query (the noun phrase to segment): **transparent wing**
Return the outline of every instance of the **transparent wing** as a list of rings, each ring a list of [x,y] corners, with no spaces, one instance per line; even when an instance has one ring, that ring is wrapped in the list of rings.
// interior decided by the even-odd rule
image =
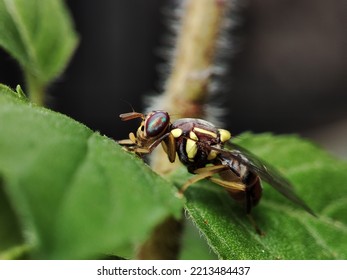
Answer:
[[[312,215],[316,216],[310,207],[295,193],[293,185],[282,175],[273,167],[267,163],[260,159],[255,155],[246,149],[234,143],[229,142],[225,144],[225,149],[212,149],[218,150],[221,159],[227,160],[230,158],[232,158],[243,164],[249,168],[249,170],[257,174],[262,179],[268,183],[279,192],[284,196],[296,204],[304,209]]]

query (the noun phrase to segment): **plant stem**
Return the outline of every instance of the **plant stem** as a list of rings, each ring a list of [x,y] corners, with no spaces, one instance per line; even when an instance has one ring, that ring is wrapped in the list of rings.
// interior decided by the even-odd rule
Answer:
[[[217,49],[217,41],[219,37],[221,29],[223,17],[228,7],[227,1],[219,0],[187,0],[184,4],[184,8],[172,63],[172,70],[165,84],[165,91],[156,101],[158,108],[169,112],[172,117],[179,118],[189,117],[200,118],[205,118],[205,105],[208,94],[208,88],[214,68],[214,61]],[[151,165],[154,170],[160,174],[165,175],[175,170],[178,166],[168,162],[166,154],[159,148],[153,155],[151,159]]]
[[[214,62],[218,37],[221,30],[221,23],[227,6],[226,1],[220,0],[187,0],[184,3],[182,16],[174,53],[171,72],[165,84],[165,88],[164,92],[161,96],[156,98],[156,107],[166,111],[176,118],[191,117],[202,118],[205,116],[204,107],[208,93],[208,87],[214,67]],[[177,258],[180,250],[180,239],[182,232],[182,222],[170,217],[157,227],[148,241],[143,244],[138,253],[137,257],[141,259],[153,258],[158,259],[170,259]],[[177,168],[177,160],[175,164],[169,163],[167,156],[162,149],[158,149],[152,154],[151,161],[151,166],[158,173],[164,176],[167,175]],[[166,249],[171,247],[171,251]]]
[[[29,71],[25,70],[25,79],[27,88],[26,91],[28,92],[28,96],[31,101],[32,102],[40,106],[44,106],[45,102],[45,95],[46,85],[41,81],[33,74]]]
[[[180,32],[177,42],[176,54],[173,61],[173,67],[172,72],[167,82],[164,95],[171,110],[182,117],[203,117],[204,114],[202,106],[206,100],[208,83],[213,72],[213,66],[216,49],[216,43],[220,31],[222,18],[225,9],[225,5],[223,1],[209,0],[189,0],[186,4]]]
[[[181,234],[183,229],[183,225],[181,221],[177,221],[174,217],[169,217],[162,223],[157,226],[154,230],[150,238],[140,247],[138,251],[137,258],[140,259],[153,260],[164,259],[168,260],[177,259],[180,251],[181,238]]]
[[[25,259],[25,255],[29,253],[30,249],[30,246],[26,244],[22,245],[21,245],[13,247],[10,249],[1,253],[0,256],[0,260],[14,260]]]

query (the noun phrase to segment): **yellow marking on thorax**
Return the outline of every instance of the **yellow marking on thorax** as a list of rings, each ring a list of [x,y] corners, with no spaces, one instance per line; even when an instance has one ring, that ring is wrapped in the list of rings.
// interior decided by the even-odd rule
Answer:
[[[195,126],[193,130],[196,132],[204,134],[209,135],[214,138],[218,138],[217,137],[216,133],[215,133],[211,131],[196,127]]]
[[[190,131],[189,135],[190,139],[197,141],[199,140],[196,134],[192,131]]]
[[[172,130],[171,131],[170,133],[175,137],[173,138],[177,138],[181,136],[183,131],[181,130],[183,129],[176,128]]]
[[[197,147],[196,143],[197,142],[191,139],[187,139],[186,144],[186,152],[189,159],[190,160],[192,161],[194,158],[197,152],[198,147]]]
[[[222,129],[218,129],[218,130],[220,134],[220,139],[222,143],[226,142],[227,141],[231,138],[231,134],[228,130]]]
[[[218,154],[218,152],[214,150],[211,150],[208,155],[207,159],[210,160],[212,160],[216,158]]]

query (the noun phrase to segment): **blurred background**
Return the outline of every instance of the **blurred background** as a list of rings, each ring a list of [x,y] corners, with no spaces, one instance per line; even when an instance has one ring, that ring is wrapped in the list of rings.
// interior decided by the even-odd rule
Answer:
[[[232,41],[228,58],[229,71],[224,80],[222,98],[218,98],[223,104],[226,113],[223,118],[224,126],[234,134],[249,130],[254,132],[295,133],[313,140],[330,151],[341,157],[347,158],[347,9],[346,2],[342,0],[248,0],[239,2],[233,28],[229,30]],[[126,138],[128,133],[137,126],[136,122],[123,123],[119,120],[118,115],[132,110],[128,102],[139,112],[145,109],[143,101],[145,95],[161,92],[162,75],[158,68],[167,60],[159,53],[164,46],[169,47],[171,41],[167,40],[168,30],[168,15],[176,1],[172,0],[138,0],[118,1],[108,0],[96,1],[70,0],[66,2],[74,19],[76,28],[80,36],[80,43],[72,60],[65,72],[49,89],[48,107],[68,115],[107,136],[117,139]],[[16,62],[0,49],[0,82],[13,87],[23,83],[22,75]]]

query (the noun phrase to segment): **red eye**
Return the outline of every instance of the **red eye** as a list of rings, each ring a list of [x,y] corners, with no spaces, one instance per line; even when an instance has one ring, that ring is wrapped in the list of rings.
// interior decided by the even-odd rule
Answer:
[[[165,131],[168,126],[170,122],[170,118],[167,112],[161,111],[154,111],[147,116],[145,122],[145,127],[146,135],[149,137],[154,137],[160,135]]]

